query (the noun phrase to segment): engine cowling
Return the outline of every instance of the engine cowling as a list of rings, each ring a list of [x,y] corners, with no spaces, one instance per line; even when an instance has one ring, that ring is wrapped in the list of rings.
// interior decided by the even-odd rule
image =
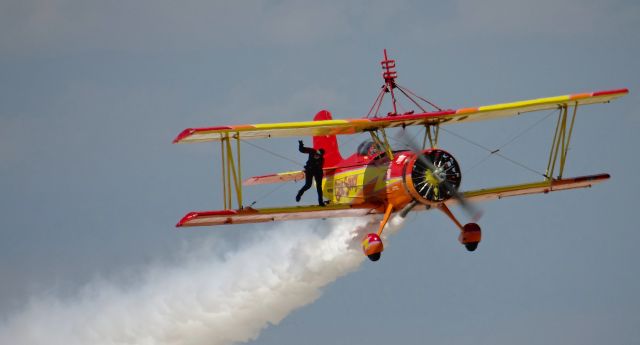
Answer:
[[[409,159],[406,164],[404,170],[404,182],[407,189],[413,198],[424,204],[430,204],[444,201],[452,197],[454,192],[451,189],[444,187],[445,181],[456,191],[460,185],[462,175],[459,165],[454,157],[446,151],[439,149],[429,149],[421,152],[425,159],[431,162],[432,168],[424,162],[416,155]]]

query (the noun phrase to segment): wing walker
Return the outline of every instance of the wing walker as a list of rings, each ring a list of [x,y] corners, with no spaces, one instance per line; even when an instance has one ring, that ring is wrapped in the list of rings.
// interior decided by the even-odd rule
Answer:
[[[361,245],[366,256],[373,261],[378,261],[384,248],[381,236],[389,219],[395,214],[403,218],[412,211],[438,209],[450,218],[459,231],[458,241],[469,251],[474,251],[481,240],[481,228],[476,222],[481,217],[475,202],[508,197],[590,187],[611,178],[606,173],[567,178],[563,175],[577,111],[582,106],[608,102],[628,94],[628,88],[558,96],[461,109],[443,109],[396,83],[395,60],[389,59],[385,49],[382,64],[384,83],[366,117],[350,119],[334,119],[326,109],[318,112],[312,121],[235,125],[185,129],[175,138],[174,143],[220,142],[220,154],[222,161],[221,177],[223,210],[189,212],[178,223],[176,227],[208,226],[322,218],[379,215],[382,219],[376,232],[366,235]],[[441,127],[453,124],[498,119],[527,113],[554,110],[558,112],[553,139],[551,143],[546,170],[540,181],[469,191],[459,191],[463,172],[453,155],[437,146]],[[275,138],[313,136],[313,149],[324,151],[322,195],[327,202],[325,206],[318,205],[257,208],[245,205],[243,201],[243,186],[303,180],[305,176],[303,170],[252,177],[243,181],[241,165],[241,141]],[[353,154],[343,158],[336,137],[362,133],[370,135]],[[423,127],[422,145],[415,142],[403,130],[409,126]],[[449,208],[457,204],[472,220],[463,225]],[[380,110],[385,99],[390,99],[391,111],[381,116]],[[394,149],[390,144],[390,137],[401,142],[409,149]],[[404,102],[417,109],[405,111],[398,97],[403,95]],[[389,136],[391,131],[397,132],[394,137]]]

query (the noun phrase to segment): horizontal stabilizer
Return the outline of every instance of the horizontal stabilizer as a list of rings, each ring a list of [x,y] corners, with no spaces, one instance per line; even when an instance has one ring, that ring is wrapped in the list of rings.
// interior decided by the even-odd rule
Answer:
[[[279,183],[283,182],[304,180],[305,176],[304,171],[292,171],[290,172],[286,172],[267,175],[251,177],[243,181],[244,186],[256,185],[265,184]]]

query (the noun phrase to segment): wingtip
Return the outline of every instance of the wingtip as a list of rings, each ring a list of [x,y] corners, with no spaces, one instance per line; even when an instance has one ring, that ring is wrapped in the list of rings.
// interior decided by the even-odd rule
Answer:
[[[195,226],[200,225],[197,223],[191,223],[191,221],[195,219],[200,217],[217,216],[227,216],[234,215],[238,214],[238,211],[225,209],[226,210],[204,211],[193,211],[186,214],[176,225],[176,227],[184,227]]]
[[[617,89],[602,91],[594,92],[593,95],[594,97],[597,96],[611,95],[618,94],[627,94],[629,93],[629,89],[627,88],[620,88],[622,89]]]
[[[195,129],[191,128],[188,128],[184,130],[173,140],[173,142],[171,143],[175,144],[180,142],[185,138],[189,136],[195,132]]]
[[[192,219],[198,216],[199,213],[197,212],[189,212],[174,226],[178,228],[182,227],[188,222]]]
[[[606,173],[599,173],[601,174],[590,175],[578,177],[574,178],[577,180],[605,180],[610,178],[611,177],[610,174]]]

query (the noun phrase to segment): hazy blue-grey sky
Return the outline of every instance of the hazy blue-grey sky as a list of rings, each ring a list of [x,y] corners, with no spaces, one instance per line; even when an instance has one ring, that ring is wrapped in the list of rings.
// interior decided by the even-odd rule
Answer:
[[[380,263],[367,263],[323,289],[322,297],[262,331],[253,344],[427,344],[635,344],[640,337],[639,225],[637,217],[638,175],[640,63],[640,3],[633,1],[557,0],[353,1],[229,1],[26,1],[0,2],[0,319],[8,323],[45,298],[69,305],[90,286],[106,281],[124,289],[135,289],[136,276],[147,267],[173,267],[196,243],[213,241],[226,254],[255,239],[262,225],[176,230],[173,225],[189,210],[220,209],[219,147],[211,145],[171,145],[173,137],[186,127],[310,119],[319,109],[328,109],[337,117],[358,117],[367,113],[382,82],[379,65],[384,47],[397,60],[399,83],[442,106],[454,108],[565,94],[628,87],[630,95],[607,105],[592,105],[579,111],[565,176],[609,172],[613,179],[591,189],[517,198],[483,204],[483,241],[476,253],[467,253],[457,242],[455,228],[440,212],[413,214],[403,230],[391,238]],[[464,189],[538,180],[540,176],[495,157],[483,161],[487,153],[445,132],[440,143],[462,163]],[[502,121],[449,126],[445,129],[492,148],[498,148],[545,116],[545,112]],[[553,128],[552,116],[500,151],[539,171],[544,170]],[[244,144],[244,176],[298,169],[296,165]],[[245,200],[259,199],[256,206],[291,204],[299,185],[291,184],[260,200],[272,187],[247,190]],[[301,163],[294,138],[255,142]],[[343,138],[343,155],[363,138]],[[256,252],[255,261],[267,260],[269,250]],[[51,322],[65,322],[62,313]]]

